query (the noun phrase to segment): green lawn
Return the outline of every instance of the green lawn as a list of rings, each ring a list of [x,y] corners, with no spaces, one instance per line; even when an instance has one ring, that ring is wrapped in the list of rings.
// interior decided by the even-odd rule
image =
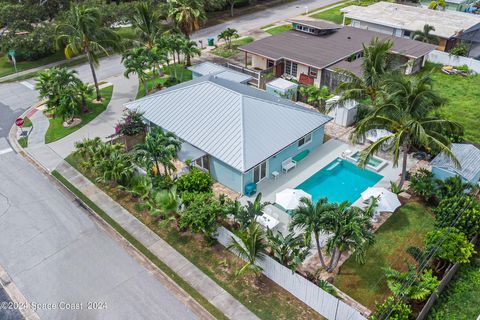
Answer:
[[[263,30],[266,32],[271,34],[272,35],[276,35],[276,34],[284,32],[292,29],[292,25],[290,24],[286,24],[288,25],[282,25],[267,29],[268,30]]]
[[[441,115],[448,119],[460,122],[465,127],[465,139],[476,144],[480,143],[480,129],[479,125],[480,113],[479,103],[480,99],[480,75],[473,75],[466,77],[459,75],[448,75],[441,72],[439,68],[431,74],[434,81],[434,87],[444,98],[448,99],[447,104],[440,111]],[[436,65],[431,64],[427,64],[424,70],[429,71]]]
[[[123,27],[121,28],[117,28],[112,30],[119,35],[122,39],[126,39],[133,40],[137,38],[136,33],[133,27]]]
[[[336,23],[337,24],[342,24],[343,20],[343,15],[340,11],[340,8],[341,9],[353,4],[354,3],[347,3],[340,5],[312,15],[311,16],[312,18],[325,20]],[[349,19],[346,19],[346,24],[350,23]]]
[[[23,148],[27,148],[28,146],[28,136],[24,137],[22,137],[19,139],[18,140],[19,145]]]
[[[236,55],[241,52],[238,49],[238,47],[253,42],[253,38],[249,36],[248,36],[241,39],[234,41],[232,41],[232,47],[229,49],[224,45],[218,47],[210,51],[211,53],[224,58],[228,58],[232,57]]]
[[[164,67],[162,71],[165,75],[163,77],[155,79],[155,86],[160,84],[164,87],[165,83],[174,73],[173,64],[169,67]],[[182,66],[175,65],[177,72],[177,77],[183,81],[187,81],[192,79],[192,72]],[[136,98],[137,99],[144,97],[146,94],[143,84],[140,81]],[[148,79],[147,84],[148,90],[151,90],[152,86],[152,79]],[[183,78],[180,77],[182,71],[183,73]]]
[[[385,222],[375,234],[375,244],[367,251],[365,264],[358,264],[352,256],[344,263],[335,279],[334,285],[359,302],[370,308],[375,307],[375,301],[382,302],[390,293],[385,281],[382,268],[390,266],[399,269],[405,269],[404,261],[412,258],[404,251],[411,246],[422,246],[425,234],[433,229],[434,218],[427,208],[418,203],[409,203],[402,207],[399,211],[395,213]]]
[[[441,295],[432,309],[428,317],[429,320],[472,320],[477,318],[480,312],[480,257],[477,256],[469,265],[461,266],[457,273],[449,284],[446,289]]]
[[[32,127],[32,123],[30,119],[26,117],[23,118],[24,121],[23,128],[27,128]]]
[[[60,51],[52,55],[45,57],[41,59],[33,61],[25,61],[17,62],[17,71],[22,71],[37,67],[65,59],[63,52]],[[11,64],[6,54],[0,57],[0,77],[1,77],[15,73],[15,70],[13,64]]]
[[[110,101],[112,94],[113,90],[113,86],[109,86],[100,90],[102,96],[104,100],[101,104],[94,104],[90,101],[94,98],[92,97],[88,102],[88,107],[90,112],[81,114],[80,117],[83,121],[81,123],[73,127],[67,128],[63,127],[61,118],[50,118],[49,120],[50,124],[45,135],[45,143],[50,143],[60,139],[76,131],[85,125],[96,117],[106,109]]]

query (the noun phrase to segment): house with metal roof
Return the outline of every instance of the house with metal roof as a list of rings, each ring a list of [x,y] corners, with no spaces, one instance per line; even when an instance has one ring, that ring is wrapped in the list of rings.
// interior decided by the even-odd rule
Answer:
[[[441,153],[434,158],[431,162],[432,168],[432,172],[437,179],[441,179],[443,180],[457,175],[467,182],[477,184],[480,179],[480,149],[471,144],[465,144],[453,143],[451,147],[452,152],[458,160],[461,165],[457,167],[455,164],[445,153]]]
[[[253,68],[262,70],[271,69],[276,77],[293,78],[305,85],[315,85],[319,87],[325,85],[333,89],[340,80],[335,77],[335,69],[340,68],[346,69],[357,74],[361,72],[363,45],[367,45],[375,38],[392,41],[393,45],[390,51],[390,55],[395,58],[396,65],[409,75],[421,69],[429,52],[435,51],[436,46],[409,39],[398,38],[383,33],[346,26],[342,26],[327,22],[315,20],[290,20],[294,29],[261,39],[238,48],[245,53],[246,66],[250,57]]]
[[[448,51],[455,46],[458,41],[456,37],[464,31],[477,25],[480,23],[480,16],[464,12],[452,11],[433,10],[423,7],[418,7],[388,2],[378,2],[365,7],[353,5],[341,9],[345,18],[351,19],[351,26],[357,28],[375,31],[391,35],[397,37],[410,39],[415,31],[421,31],[426,24],[436,28],[431,33],[439,38],[438,50],[443,51]]]
[[[300,106],[288,100],[237,82],[229,81],[214,74],[200,77],[169,88],[127,104],[127,108],[143,113],[144,119],[151,125],[157,126],[174,133],[183,141],[181,150],[177,156],[182,161],[189,159],[197,166],[209,172],[215,180],[235,191],[243,194],[247,185],[254,185],[263,180],[278,176],[287,166],[289,171],[302,159],[324,142],[324,125],[332,118]]]
[[[199,64],[194,65],[187,68],[192,72],[192,78],[194,79],[202,76],[209,75],[215,75],[219,78],[225,79],[231,81],[241,83],[247,83],[253,79],[253,77],[249,75],[245,74],[211,62],[207,61]]]

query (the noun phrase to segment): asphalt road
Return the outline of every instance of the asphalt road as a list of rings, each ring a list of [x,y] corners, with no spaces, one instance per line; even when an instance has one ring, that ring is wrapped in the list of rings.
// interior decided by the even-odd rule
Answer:
[[[127,252],[117,240],[91,219],[84,209],[70,197],[65,194],[45,176],[41,174],[20,156],[13,152],[7,152],[5,140],[0,138],[0,263],[29,302],[33,303],[54,305],[58,308],[50,311],[48,305],[37,310],[38,315],[43,319],[165,319],[197,319],[193,312],[170,292],[153,272],[147,270],[140,262]],[[60,310],[60,302],[82,304],[82,310]],[[88,302],[99,302],[101,309],[88,310]],[[0,319],[6,319],[6,315],[0,311]]]

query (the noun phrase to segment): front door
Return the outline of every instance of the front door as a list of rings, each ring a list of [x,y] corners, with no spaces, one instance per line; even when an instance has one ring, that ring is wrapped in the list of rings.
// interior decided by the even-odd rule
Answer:
[[[267,162],[265,161],[260,164],[256,166],[253,170],[253,179],[256,184],[266,178],[267,172]]]

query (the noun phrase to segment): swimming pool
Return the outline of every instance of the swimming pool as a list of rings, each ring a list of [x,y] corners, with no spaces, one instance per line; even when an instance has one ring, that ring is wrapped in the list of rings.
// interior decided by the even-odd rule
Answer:
[[[327,197],[330,202],[335,202],[339,203],[346,200],[352,203],[361,197],[361,193],[368,188],[375,184],[384,177],[370,170],[358,168],[355,164],[341,158],[337,158],[312,176],[296,187],[296,189],[301,189],[312,195],[313,202],[316,202],[319,198]]]

